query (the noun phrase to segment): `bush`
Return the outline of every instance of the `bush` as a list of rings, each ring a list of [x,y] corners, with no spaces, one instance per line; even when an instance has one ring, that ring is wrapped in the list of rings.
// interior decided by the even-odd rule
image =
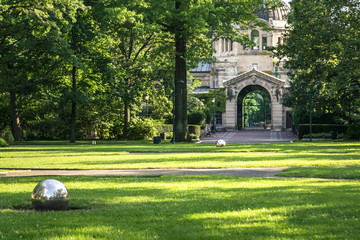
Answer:
[[[7,142],[2,138],[0,136],[0,147],[4,147],[8,146]]]
[[[147,119],[136,118],[130,125],[129,134],[132,139],[139,140],[150,139],[157,134],[153,124],[151,120]]]
[[[156,124],[158,125],[154,125],[154,127],[158,134],[163,133],[169,133],[173,131],[173,125],[171,124]]]
[[[360,140],[360,125],[349,125],[346,133],[346,137],[350,139]]]
[[[200,125],[188,125],[189,133],[190,138],[193,139],[199,139],[200,137],[201,132],[201,128]]]
[[[204,125],[206,118],[206,116],[204,112],[198,111],[193,111],[195,112],[190,112],[188,115],[188,124],[199,125]]]
[[[25,137],[26,140],[30,140],[30,141],[34,140],[38,140],[40,139],[39,135],[35,132],[26,132]]]
[[[14,138],[11,130],[10,127],[7,127],[1,132],[0,137],[2,137],[9,145],[10,143],[10,145],[14,143]]]
[[[336,131],[339,133],[337,134],[346,133],[347,129],[347,126],[339,124],[312,124],[312,131],[313,135],[319,133],[333,133],[331,132]],[[301,124],[299,125],[298,134],[298,138],[301,139],[303,138],[305,134],[310,134],[310,125],[308,124]]]

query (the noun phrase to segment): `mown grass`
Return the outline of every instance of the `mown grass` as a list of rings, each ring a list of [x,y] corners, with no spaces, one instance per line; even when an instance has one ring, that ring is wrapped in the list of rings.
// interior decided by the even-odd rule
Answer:
[[[360,179],[360,165],[352,165],[348,166],[333,166],[311,167],[299,167],[291,168],[284,170],[284,172],[276,175],[278,176],[291,177],[295,177],[318,178],[322,178],[345,179]]]
[[[30,195],[36,184],[45,179],[41,177],[17,178],[0,178],[0,211],[1,217],[0,238],[9,239],[126,239],[357,239],[360,234],[359,222],[360,210],[359,206],[360,182],[354,181],[310,179],[269,179],[220,176],[156,176],[152,177],[56,177],[68,187],[70,195],[70,207],[77,208],[84,206],[84,210],[38,212],[31,210]]]
[[[89,141],[71,145],[62,141],[63,144],[49,145],[53,142],[35,142],[41,145],[19,145],[0,149],[0,169],[19,169],[23,168],[50,169],[134,169],[157,168],[225,168],[248,167],[264,167],[287,166],[295,167],[304,166],[329,166],[358,165],[360,158],[360,142],[327,141],[310,143],[306,142],[284,143],[229,144],[223,148],[216,147],[212,144],[192,144],[186,143],[172,144],[168,143],[156,145],[150,141],[128,142],[98,141],[97,145],[91,145]]]

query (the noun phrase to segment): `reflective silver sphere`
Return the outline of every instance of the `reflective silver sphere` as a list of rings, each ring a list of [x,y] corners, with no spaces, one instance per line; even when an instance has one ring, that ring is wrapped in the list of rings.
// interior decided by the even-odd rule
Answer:
[[[64,184],[59,181],[53,179],[49,179],[39,183],[34,189],[32,193],[32,204],[35,210],[69,210],[68,201],[69,196],[68,191]]]
[[[225,147],[226,143],[224,140],[220,139],[221,140],[217,140],[216,145],[215,143],[216,147]]]

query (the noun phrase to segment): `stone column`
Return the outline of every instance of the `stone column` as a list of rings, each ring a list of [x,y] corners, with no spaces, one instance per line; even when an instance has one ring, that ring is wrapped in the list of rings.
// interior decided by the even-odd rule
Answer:
[[[273,101],[272,104],[272,130],[277,131],[281,131],[283,126],[283,105],[276,101]]]
[[[236,108],[237,106],[236,102],[236,98],[231,100],[227,100],[226,105],[226,107],[225,124],[224,124],[227,131],[237,130],[236,125],[237,116],[237,112]]]

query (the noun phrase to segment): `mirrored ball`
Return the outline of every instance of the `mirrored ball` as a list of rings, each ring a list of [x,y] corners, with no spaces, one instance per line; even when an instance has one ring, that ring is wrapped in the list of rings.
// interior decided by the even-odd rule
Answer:
[[[47,180],[40,182],[34,189],[32,193],[32,204],[35,210],[68,210],[69,208],[68,202],[69,194],[67,189],[64,184],[57,180],[51,179],[47,179]]]
[[[216,145],[215,143],[216,147],[225,147],[226,143],[224,140],[220,139],[221,140],[217,140]]]

